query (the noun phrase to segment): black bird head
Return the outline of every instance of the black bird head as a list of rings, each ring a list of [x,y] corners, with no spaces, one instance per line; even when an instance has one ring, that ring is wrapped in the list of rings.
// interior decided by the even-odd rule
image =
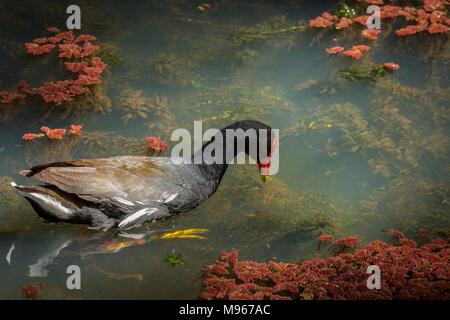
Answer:
[[[273,154],[277,143],[277,139],[271,127],[261,122],[254,120],[240,120],[242,121],[237,121],[222,129],[220,131],[223,149],[223,163],[227,164],[231,162],[239,153],[244,152],[258,164],[258,168],[264,182],[269,174]],[[216,134],[211,140],[207,145],[218,139]]]

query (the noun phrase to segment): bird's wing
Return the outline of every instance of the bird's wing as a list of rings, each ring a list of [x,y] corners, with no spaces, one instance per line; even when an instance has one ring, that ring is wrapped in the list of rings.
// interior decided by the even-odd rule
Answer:
[[[189,191],[188,177],[180,173],[180,169],[174,167],[167,158],[159,158],[132,156],[121,156],[108,158],[59,162],[36,166],[28,170],[22,170],[21,174],[44,182],[53,185],[66,192],[76,194],[81,198],[89,201],[101,203],[112,199],[123,205],[135,205],[134,201],[143,205],[147,202],[166,202]]]

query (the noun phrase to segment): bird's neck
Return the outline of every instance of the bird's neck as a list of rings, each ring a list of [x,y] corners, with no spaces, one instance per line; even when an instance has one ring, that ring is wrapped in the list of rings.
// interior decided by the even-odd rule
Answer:
[[[215,180],[219,183],[222,179],[228,167],[226,150],[227,150],[225,135],[226,133],[225,128],[220,130],[218,134],[222,134],[223,138],[221,144],[216,146],[222,148],[222,159],[218,159],[212,163],[207,161],[205,155],[205,149],[213,143],[214,143],[213,138],[202,145],[201,149],[194,153],[194,154],[191,158],[191,162],[197,165],[206,177],[210,179]],[[237,156],[236,155],[237,152],[234,148],[234,153],[233,157]],[[201,162],[198,160],[201,159]]]

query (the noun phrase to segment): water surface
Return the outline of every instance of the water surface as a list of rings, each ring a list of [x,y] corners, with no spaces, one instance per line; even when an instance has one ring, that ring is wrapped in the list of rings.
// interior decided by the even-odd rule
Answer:
[[[278,261],[295,262],[317,256],[317,235],[358,236],[366,243],[377,239],[388,240],[382,229],[399,229],[415,240],[419,228],[447,238],[449,229],[448,184],[449,179],[448,42],[445,36],[420,35],[410,39],[400,39],[392,32],[374,42],[361,40],[358,28],[339,32],[304,29],[290,32],[277,32],[286,27],[303,25],[323,12],[335,10],[339,6],[331,1],[318,4],[308,1],[217,1],[204,13],[191,1],[79,1],[82,12],[82,32],[95,35],[109,57],[95,101],[87,106],[86,101],[51,110],[39,100],[25,100],[17,113],[6,116],[0,126],[0,267],[1,299],[20,298],[21,286],[41,281],[47,285],[39,297],[44,299],[95,298],[144,299],[197,299],[202,289],[201,271],[205,265],[213,264],[222,250],[238,250],[243,258],[264,261],[276,256]],[[18,174],[18,170],[49,161],[145,153],[145,136],[159,137],[171,146],[170,133],[178,127],[192,131],[194,120],[202,120],[204,129],[223,127],[234,121],[248,118],[257,119],[280,129],[280,172],[262,185],[256,165],[230,166],[217,193],[201,206],[176,218],[137,229],[132,233],[146,233],[151,240],[142,245],[134,245],[113,253],[103,250],[106,243],[131,241],[120,233],[89,230],[85,226],[46,223],[9,187],[9,182],[32,183]],[[33,87],[68,76],[55,56],[33,57],[26,55],[23,43],[47,35],[45,28],[51,25],[64,29],[66,1],[46,1],[38,5],[31,0],[19,3],[0,3],[0,90],[9,90],[23,78]],[[353,83],[340,77],[338,69],[395,61],[400,70],[374,82]],[[82,124],[84,132],[79,139],[45,144],[21,143],[22,134],[39,131],[39,127],[66,128],[71,124]],[[364,43],[372,47],[362,60],[354,61],[348,57],[330,57],[324,50],[336,45],[349,46]],[[204,239],[157,239],[160,234],[194,228],[208,229]],[[82,290],[66,289],[66,267],[76,264],[82,269]],[[131,108],[144,105],[145,118]],[[171,265],[169,257],[178,257],[184,263]],[[13,244],[9,263],[5,259]]]

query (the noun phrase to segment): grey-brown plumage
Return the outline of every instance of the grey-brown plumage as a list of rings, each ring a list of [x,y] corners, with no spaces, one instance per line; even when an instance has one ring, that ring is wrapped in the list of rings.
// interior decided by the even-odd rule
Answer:
[[[108,158],[66,161],[36,166],[28,170],[20,171],[22,175],[44,182],[43,186],[13,186],[22,193],[39,215],[47,220],[89,224],[96,229],[109,229],[115,227],[127,229],[139,226],[147,222],[169,217],[193,209],[216,192],[228,164],[174,164],[170,158],[164,157],[120,156]],[[237,122],[226,128],[271,128],[259,122],[246,120]]]

